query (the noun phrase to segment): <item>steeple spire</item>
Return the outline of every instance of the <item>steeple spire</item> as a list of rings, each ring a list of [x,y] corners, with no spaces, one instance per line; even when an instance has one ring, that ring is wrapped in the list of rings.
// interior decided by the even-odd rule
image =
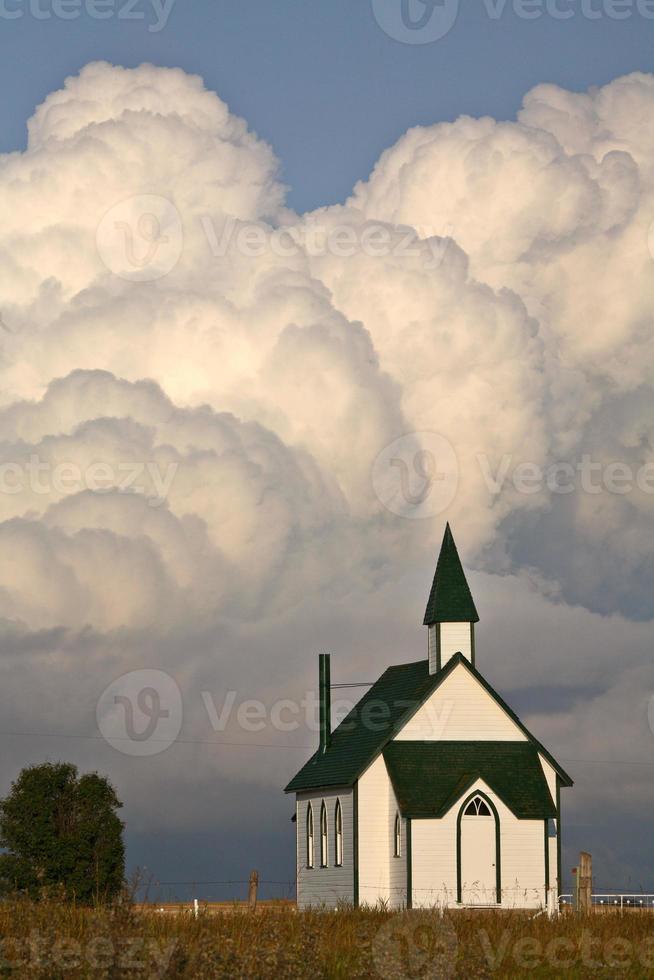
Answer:
[[[440,622],[478,622],[479,618],[461,563],[449,523],[447,522],[423,624],[428,626]]]
[[[423,622],[429,629],[428,649],[429,653],[430,673],[436,673],[455,652],[462,652],[474,665],[474,624],[480,620],[467,582],[450,527],[449,522],[446,527]]]

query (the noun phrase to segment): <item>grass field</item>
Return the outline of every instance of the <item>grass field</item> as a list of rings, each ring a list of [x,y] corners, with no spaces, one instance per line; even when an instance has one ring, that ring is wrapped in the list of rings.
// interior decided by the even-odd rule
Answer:
[[[572,912],[553,920],[521,913],[460,911],[441,916],[436,912],[389,913],[381,909],[298,912],[287,905],[260,907],[255,914],[240,908],[197,915],[137,911],[129,905],[113,909],[90,910],[57,903],[8,902],[0,904],[0,975],[28,980],[99,977],[114,978],[230,978],[283,980],[287,978],[388,978],[392,980],[415,980],[419,978],[526,977],[627,977],[650,978],[654,976],[654,915],[645,911],[578,917]]]

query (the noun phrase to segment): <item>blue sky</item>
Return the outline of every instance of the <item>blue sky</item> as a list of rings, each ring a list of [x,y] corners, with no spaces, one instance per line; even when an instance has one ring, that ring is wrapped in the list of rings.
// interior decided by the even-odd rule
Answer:
[[[0,25],[0,84],[5,95],[0,106],[0,149],[7,151],[25,146],[25,123],[37,103],[90,60],[103,59],[130,67],[146,61],[199,73],[259,135],[271,142],[283,166],[283,178],[290,188],[289,204],[300,210],[344,200],[356,180],[367,175],[380,153],[412,125],[452,119],[463,113],[512,119],[527,89],[546,80],[574,90],[600,85],[621,74],[654,68],[654,21],[643,20],[634,6],[626,20],[614,20],[606,14],[589,21],[576,0],[559,0],[559,8],[573,10],[574,17],[557,21],[545,12],[535,20],[520,19],[509,1],[498,19],[491,18],[484,3],[463,1],[455,25],[443,39],[421,45],[400,43],[386,35],[375,19],[370,0],[297,0],[250,0],[246,3],[221,0],[177,0],[165,28],[155,31],[158,21],[149,0],[137,0],[131,12],[142,19],[122,19],[126,0],[107,0],[115,16],[101,21],[86,14],[83,0],[76,19],[64,21],[54,16],[51,0],[37,0],[49,19],[36,19],[29,10],[36,0],[3,0],[2,10],[22,13]],[[594,10],[609,10],[609,0],[586,0]]]

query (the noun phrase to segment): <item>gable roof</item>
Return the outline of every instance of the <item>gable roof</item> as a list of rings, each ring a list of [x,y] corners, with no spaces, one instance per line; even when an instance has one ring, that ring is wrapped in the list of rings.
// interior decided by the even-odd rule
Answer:
[[[429,625],[440,622],[478,622],[479,618],[461,563],[449,523],[447,523],[426,610],[423,625]]]
[[[347,715],[332,734],[329,746],[323,753],[316,752],[289,783],[285,791],[297,791],[319,787],[352,785],[398,728],[405,717],[418,708],[440,682],[440,674],[430,675],[427,660],[389,667]]]
[[[353,785],[359,777],[415,712],[443,682],[457,666],[462,665],[479,681],[487,692],[507,713],[531,743],[552,765],[561,778],[562,786],[573,786],[572,780],[557,762],[526,728],[515,714],[463,655],[457,652],[440,671],[430,675],[428,660],[388,668],[380,678],[352,709],[332,734],[329,747],[322,753],[316,751],[285,788],[285,792],[298,792],[311,789]]]
[[[519,819],[542,819],[556,816],[556,811],[538,755],[538,748],[530,741],[391,741],[382,751],[399,806],[404,816],[414,818],[426,817],[441,818],[478,779],[482,779]]]

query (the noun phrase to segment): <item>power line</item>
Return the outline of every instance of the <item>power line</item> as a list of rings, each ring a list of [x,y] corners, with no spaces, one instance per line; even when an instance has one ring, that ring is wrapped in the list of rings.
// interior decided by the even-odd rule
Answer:
[[[244,879],[240,880],[210,881],[156,881],[152,883],[157,886],[199,886],[222,885],[234,885],[249,884],[249,879]],[[259,879],[258,884],[265,884],[293,886],[296,884],[295,879],[291,880],[283,880],[285,881]]]
[[[644,767],[654,768],[654,763],[646,762],[638,760],[617,760],[595,759],[562,759],[561,761],[567,764],[593,764],[616,765],[645,766]]]
[[[147,742],[160,742],[171,745],[180,743],[189,744],[242,747],[257,747],[310,750],[316,746],[300,745],[294,745],[279,743],[246,742],[223,740],[210,740],[179,738],[173,739],[149,738]],[[112,736],[108,739],[101,735],[91,735],[67,733],[36,732],[2,731],[0,737],[29,737],[67,739],[94,740],[108,742],[122,741],[129,742],[136,741],[128,736]]]
[[[149,738],[148,742],[161,742],[167,744],[211,745],[215,746],[292,749],[307,751],[315,750],[315,745],[241,741],[180,738],[173,739]],[[115,741],[134,742],[129,736],[112,736],[108,740],[102,735],[90,735],[75,733],[67,733],[24,731],[0,731],[0,737],[28,737],[66,739],[72,739],[117,742]],[[654,763],[640,760],[608,759],[569,759],[561,758],[562,762],[568,764],[591,764],[639,766],[649,768],[654,768]]]

